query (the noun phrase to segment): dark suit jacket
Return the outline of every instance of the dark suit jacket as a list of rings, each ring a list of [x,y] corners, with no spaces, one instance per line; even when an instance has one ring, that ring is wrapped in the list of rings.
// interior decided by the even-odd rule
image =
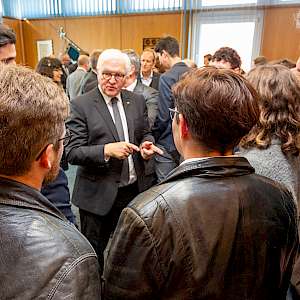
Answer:
[[[145,98],[148,114],[148,118],[150,127],[151,129],[153,125],[156,118],[158,109],[159,93],[158,91],[152,88],[145,85],[139,81],[137,81],[137,84],[133,91],[133,92],[141,95]]]
[[[152,80],[150,86],[151,87],[157,90],[159,90],[159,84],[160,74],[156,72],[153,72],[153,75]]]
[[[118,190],[123,161],[111,157],[106,163],[104,157],[104,145],[108,143],[119,142],[117,131],[106,104],[98,88],[96,88],[91,91],[74,99],[71,103],[71,114],[70,118],[67,122],[67,126],[73,135],[69,144],[66,148],[67,158],[70,163],[79,166],[77,172],[73,193],[72,202],[80,208],[89,212],[102,216],[106,215],[110,210],[115,200]],[[123,90],[121,95],[127,120],[129,137],[130,142],[139,146],[144,140],[155,141],[150,133],[145,102],[142,96]],[[147,162],[142,159],[140,153],[134,153],[133,158],[135,170],[137,175],[139,190],[142,191],[149,187],[145,179],[145,167],[147,167]]]
[[[150,84],[150,87],[158,91],[159,89],[159,81],[161,74],[156,72],[153,72],[153,75],[152,80]],[[138,77],[138,82],[141,82],[142,83],[140,75]]]
[[[97,74],[91,70],[86,74],[85,74],[84,78],[83,78],[81,83],[80,94],[84,94],[84,93],[88,92],[97,86],[98,82],[97,78]]]
[[[172,94],[172,86],[179,80],[182,75],[190,69],[185,63],[179,62],[172,66],[170,70],[160,76],[159,89],[160,98],[158,104],[158,114],[154,125],[152,129],[156,142],[161,145],[170,153],[176,151],[176,148],[174,144],[172,130],[172,124],[171,119],[169,113],[169,108],[174,108],[174,100]]]

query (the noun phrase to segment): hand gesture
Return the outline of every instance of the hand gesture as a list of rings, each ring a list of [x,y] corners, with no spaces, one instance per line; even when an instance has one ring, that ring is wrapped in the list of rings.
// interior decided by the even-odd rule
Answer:
[[[128,142],[122,141],[123,142],[118,142],[106,144],[104,147],[104,156],[107,161],[111,156],[120,160],[125,159],[135,151],[140,151],[139,147],[135,145]]]

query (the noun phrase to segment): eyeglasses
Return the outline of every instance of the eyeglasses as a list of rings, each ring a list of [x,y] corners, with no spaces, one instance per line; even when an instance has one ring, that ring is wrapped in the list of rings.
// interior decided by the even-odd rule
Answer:
[[[175,109],[169,108],[169,112],[171,120],[173,120],[176,113],[179,114],[181,113]]]
[[[66,147],[69,143],[71,139],[72,135],[70,131],[68,130],[70,129],[67,129],[64,137],[57,140],[57,142],[63,141],[63,146]],[[50,144],[47,144],[39,153],[35,160],[38,161],[42,155],[43,153],[47,148]]]
[[[121,73],[114,73],[106,72],[102,72],[102,79],[106,80],[110,80],[113,76],[116,81],[122,81],[120,80],[124,79],[125,75]]]
[[[59,139],[58,138],[58,142],[62,140],[63,142],[64,147],[66,147],[70,142],[72,135],[69,129],[66,129],[66,132],[64,137]]]

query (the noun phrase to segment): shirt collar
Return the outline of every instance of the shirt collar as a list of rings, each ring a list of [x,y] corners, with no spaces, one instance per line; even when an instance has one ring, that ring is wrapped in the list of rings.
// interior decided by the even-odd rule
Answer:
[[[135,88],[137,84],[137,79],[135,79],[135,81],[130,84],[126,89],[127,90],[133,92],[133,91]]]
[[[141,78],[144,79],[152,79],[153,77],[153,71],[152,69],[150,76],[151,77],[145,78],[144,77],[141,70],[140,74]]]
[[[100,85],[98,83],[98,88],[100,92],[106,103],[107,104],[109,104],[110,103],[112,98],[116,98],[121,101],[122,101],[121,96],[121,94],[120,93],[114,97],[110,97],[105,94],[102,90]]]

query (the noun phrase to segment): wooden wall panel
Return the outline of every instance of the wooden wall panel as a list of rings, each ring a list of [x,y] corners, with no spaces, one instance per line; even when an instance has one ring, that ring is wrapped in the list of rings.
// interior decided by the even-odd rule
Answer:
[[[62,43],[61,39],[59,38],[58,31],[59,27],[62,26],[65,28],[65,20],[62,18],[55,18],[57,19],[37,20],[27,21],[23,21],[23,34],[24,46],[25,52],[26,64],[34,68],[38,62],[37,55],[37,40],[52,40],[53,44],[54,54],[59,54]]]
[[[16,45],[16,50],[17,54],[16,61],[18,64],[24,64],[25,62],[25,55],[23,45],[24,45],[23,41],[22,22],[21,20],[12,19],[8,18],[3,18],[3,23],[10,27],[11,28],[15,31],[17,40]]]
[[[123,49],[127,48],[134,49],[140,54],[142,51],[142,39],[149,37],[161,37],[164,35],[172,35],[180,41],[181,35],[181,13],[173,13],[171,14],[158,14],[138,15],[134,15],[122,16],[121,21],[121,48]]]
[[[93,17],[71,18],[66,18],[66,31],[69,37],[84,50],[90,52],[94,49],[97,48],[103,49],[108,48],[120,48],[120,43],[121,39],[120,34],[121,33],[120,26],[120,16],[106,16],[104,17]]]
[[[181,13],[171,13],[167,14],[110,16],[71,18],[60,18],[41,20],[22,21],[23,25],[23,29],[25,56],[26,63],[31,67],[35,67],[37,63],[37,53],[36,40],[53,39],[54,54],[57,55],[61,52],[64,45],[57,34],[57,31],[61,25],[66,32],[69,38],[79,45],[84,50],[90,52],[96,48],[122,48],[134,48],[139,54],[142,50],[142,37],[160,37],[166,34],[170,34],[180,40],[181,17]]]
[[[278,59],[283,58],[289,58],[296,61],[300,54],[300,29],[296,29],[295,18],[295,14],[300,10],[300,6],[295,7],[279,7],[267,8],[265,11],[262,44],[261,50],[261,54],[265,56],[270,60]]]

